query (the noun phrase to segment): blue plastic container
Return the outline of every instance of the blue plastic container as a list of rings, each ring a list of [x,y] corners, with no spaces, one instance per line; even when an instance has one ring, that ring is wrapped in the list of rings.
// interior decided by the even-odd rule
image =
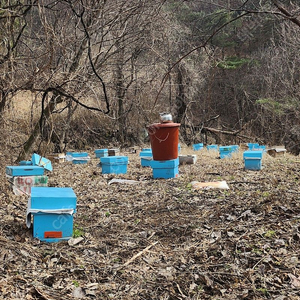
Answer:
[[[203,149],[203,143],[199,143],[197,144],[193,144],[193,149],[194,151],[198,151],[202,149]]]
[[[15,177],[16,176],[31,176],[40,175],[44,175],[44,169],[43,167],[35,166],[27,166],[24,165],[20,166],[7,166],[6,169],[6,173],[7,175]]]
[[[208,151],[218,151],[218,145],[211,144],[213,145],[207,145],[206,147]]]
[[[262,150],[252,150],[254,151],[248,150],[250,151],[246,151],[243,153],[243,157],[245,166],[245,170],[261,170],[262,166],[262,162],[263,152]]]
[[[222,159],[227,158],[231,158],[232,156],[232,147],[230,146],[220,146],[219,149],[220,158]]]
[[[94,152],[97,158],[106,157],[108,156],[108,149],[96,149]]]
[[[151,161],[151,165],[153,172],[153,178],[162,178],[166,179],[178,177],[179,173],[179,167],[178,169],[179,163],[179,158],[173,160],[159,161],[153,160]]]
[[[101,157],[100,160],[102,168],[102,174],[112,174],[110,173],[117,174],[125,174],[127,173],[128,157],[126,156],[110,156],[106,157]]]
[[[144,148],[143,147],[142,152],[147,151],[151,151],[152,153],[152,149],[150,148]]]
[[[73,215],[76,211],[76,206],[77,198],[72,188],[44,187],[31,187],[31,197],[28,208],[30,213],[33,215],[33,237],[34,237],[46,242],[56,242],[71,239],[73,232]]]

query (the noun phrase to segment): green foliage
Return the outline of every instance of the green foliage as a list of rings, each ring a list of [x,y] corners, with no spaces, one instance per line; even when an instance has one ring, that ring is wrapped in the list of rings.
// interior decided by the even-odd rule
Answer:
[[[282,106],[279,102],[273,99],[269,98],[264,98],[256,100],[256,104],[260,105],[273,112],[280,115],[283,113]]]
[[[264,235],[264,237],[272,239],[272,238],[276,237],[276,232],[273,230],[268,230]]]
[[[249,64],[251,61],[251,59],[246,58],[232,57],[228,57],[226,59],[222,61],[217,63],[217,67],[224,69],[236,69],[241,67],[246,64]]]
[[[284,115],[287,111],[291,110],[295,111],[300,109],[300,105],[298,100],[295,98],[285,98],[280,101],[280,102],[274,99],[270,98],[262,98],[257,100],[256,99],[256,104],[261,106],[278,116],[280,116]]]
[[[79,226],[75,224],[74,226],[73,233],[73,238],[76,238],[82,236],[84,233],[83,229],[78,227]]]
[[[74,280],[73,279],[73,284],[75,287],[79,287],[79,285],[78,281]]]
[[[267,289],[265,288],[260,288],[258,289],[257,290],[257,291],[262,293],[263,294],[267,296],[269,294]]]

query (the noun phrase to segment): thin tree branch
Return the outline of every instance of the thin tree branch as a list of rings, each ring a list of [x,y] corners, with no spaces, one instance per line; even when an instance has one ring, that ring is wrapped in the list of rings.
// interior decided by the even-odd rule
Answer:
[[[159,90],[156,96],[153,106],[151,110],[153,110],[156,105],[159,96],[163,88],[170,73],[174,68],[177,65],[185,58],[191,54],[192,53],[199,49],[204,48],[206,47],[208,43],[212,40],[212,38],[224,28],[230,24],[243,17],[249,14],[250,13],[246,12],[232,19],[216,29],[214,31],[206,40],[204,43],[192,49],[184,55],[171,66],[168,71],[164,76]]]
[[[290,19],[289,20],[295,24],[300,27],[300,20],[299,20],[290,13],[283,7],[279,4],[277,0],[272,0],[274,4],[277,8],[280,11],[286,16]]]
[[[98,110],[104,113],[104,114],[108,114],[110,111],[110,106],[107,94],[106,87],[106,86],[102,78],[98,73],[93,62],[91,54],[91,47],[90,36],[85,23],[83,19],[83,16],[85,11],[83,11],[80,16],[80,20],[87,38],[88,42],[88,56],[90,64],[94,73],[101,83],[104,96],[106,104],[106,111],[100,110]],[[84,8],[83,2],[82,5]]]

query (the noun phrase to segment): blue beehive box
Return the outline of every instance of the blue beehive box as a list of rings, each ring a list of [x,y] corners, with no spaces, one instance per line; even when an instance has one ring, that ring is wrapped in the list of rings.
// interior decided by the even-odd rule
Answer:
[[[235,153],[239,151],[239,146],[237,145],[232,145],[230,146],[231,148],[233,153]]]
[[[110,156],[106,157],[101,157],[100,160],[102,168],[102,174],[112,174],[110,173],[117,174],[125,174],[127,173],[128,157],[126,156]]]
[[[74,164],[86,164],[88,161],[88,159],[76,159],[71,162]]]
[[[32,187],[31,192],[31,197],[28,203],[27,216],[27,226],[30,227],[31,223],[31,213],[33,216],[33,236],[45,242],[56,242],[70,239],[73,234],[73,215],[76,211],[76,206],[77,198],[72,188],[42,187]]]
[[[193,144],[193,150],[196,151],[203,149],[203,143],[199,143],[197,144]]]
[[[152,157],[152,150],[151,149],[149,150],[142,150],[139,155],[141,157]]]
[[[178,153],[180,153],[181,149],[181,145],[179,143],[178,145]]]
[[[266,146],[262,145],[260,145],[256,148],[252,150],[259,150],[263,151],[263,155],[266,151]]]
[[[222,159],[227,158],[231,158],[232,156],[232,147],[230,146],[220,146],[219,149],[220,158]]]
[[[206,147],[208,151],[218,151],[218,145],[211,144],[213,145],[207,145]]]
[[[6,173],[7,175],[15,177],[16,176],[28,176],[43,175],[44,173],[44,169],[43,167],[35,166],[29,166],[24,165],[20,166],[7,166],[6,169]]]
[[[141,157],[141,166],[144,167],[151,167],[151,161],[153,160],[152,156],[150,157]]]
[[[248,143],[248,149],[251,150],[255,149],[259,147],[259,144],[257,143]]]
[[[97,158],[106,157],[108,156],[108,149],[96,149],[94,152]]]
[[[144,167],[150,167],[151,165],[151,160],[153,159],[152,156],[152,150],[150,149],[145,150],[141,151],[139,155],[140,155],[141,159],[141,166]]]
[[[246,151],[243,153],[243,157],[246,171],[247,170],[260,170],[262,166],[262,162],[263,152],[262,150],[253,150],[255,151],[248,150],[250,151]]]
[[[153,170],[153,178],[162,178],[166,179],[178,177],[179,173],[179,167],[178,169],[179,163],[179,158],[176,159],[163,161],[159,161],[153,160],[151,162],[151,166]]]
[[[22,160],[24,161],[20,161],[19,164],[21,166],[31,166],[32,165],[32,161],[28,161]]]
[[[143,147],[142,152],[147,151],[151,151],[152,153],[152,149],[150,148],[144,148]]]
[[[74,158],[83,158],[88,157],[88,153],[86,152],[67,152],[66,155],[68,155]]]
[[[66,154],[67,160],[71,160],[73,164],[86,164],[89,160],[90,159],[88,153],[86,152],[67,152]]]

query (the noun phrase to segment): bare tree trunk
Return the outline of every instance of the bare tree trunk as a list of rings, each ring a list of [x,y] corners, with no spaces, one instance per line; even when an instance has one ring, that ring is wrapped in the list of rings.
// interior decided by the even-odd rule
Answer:
[[[52,96],[50,101],[49,103],[43,111],[40,120],[36,124],[30,136],[26,142],[25,143],[21,152],[20,152],[16,162],[26,159],[26,158],[31,150],[37,139],[40,135],[41,131],[41,124],[43,127],[43,122],[44,120],[49,118],[54,110],[57,104],[62,102],[63,101],[61,97],[58,97]],[[44,96],[45,98],[48,92],[49,91],[45,92]]]
[[[182,123],[181,129],[180,131],[182,135],[184,140],[187,140],[187,134],[185,124],[185,117],[187,106],[186,104],[185,83],[184,73],[181,66],[180,65],[176,68],[177,74],[177,86],[178,86],[177,90],[175,103],[176,111],[174,117],[174,121],[178,123]]]

